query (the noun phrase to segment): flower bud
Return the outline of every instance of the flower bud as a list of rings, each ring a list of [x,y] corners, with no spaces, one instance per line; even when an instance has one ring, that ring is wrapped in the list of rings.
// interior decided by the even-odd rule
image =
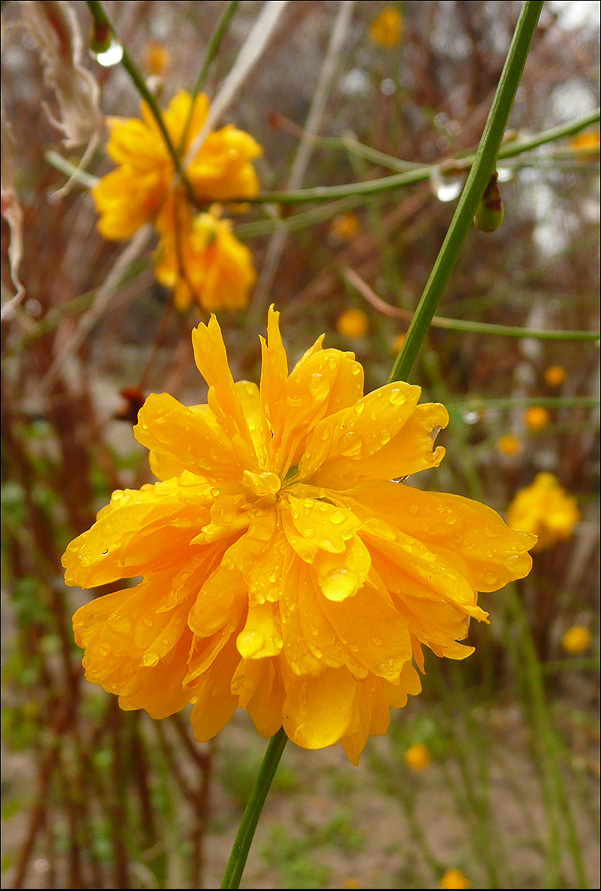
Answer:
[[[485,190],[474,217],[474,224],[479,230],[489,233],[498,229],[501,225],[503,220],[504,212],[500,191],[498,185],[498,175],[495,170]]]

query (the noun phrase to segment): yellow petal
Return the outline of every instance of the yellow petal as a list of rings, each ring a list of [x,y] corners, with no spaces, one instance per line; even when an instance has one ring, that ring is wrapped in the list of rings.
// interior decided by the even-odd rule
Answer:
[[[230,638],[227,646],[222,649],[211,666],[192,690],[193,709],[191,715],[191,721],[195,738],[198,742],[204,742],[215,736],[230,719],[238,705],[238,698],[230,692],[231,680],[240,661],[240,657],[236,649],[234,638]]]
[[[355,535],[360,525],[359,521],[350,511],[342,509],[320,499],[308,497],[300,499],[290,494],[280,504],[280,513],[285,522],[284,529],[290,543],[303,559],[307,559],[306,555],[312,555],[307,562],[312,562],[317,549],[332,553],[343,553],[349,540]]]
[[[232,680],[232,692],[239,697],[239,705],[247,710],[256,728],[261,735],[266,738],[273,736],[282,724],[282,712],[285,693],[278,670],[276,659],[263,659],[259,660],[242,660]]]
[[[368,550],[359,537],[355,536],[346,543],[344,552],[340,554],[321,551],[317,553],[313,562],[313,568],[319,588],[328,600],[339,602],[355,595],[367,580],[371,565],[371,558]]]
[[[283,708],[283,724],[286,734],[295,744],[308,749],[316,749],[335,744],[346,732],[351,721],[356,681],[344,667],[339,669],[328,669],[318,676],[294,679],[287,690]]]
[[[270,601],[249,609],[246,623],[244,628],[237,637],[237,644],[238,650],[243,659],[261,659],[278,655],[283,645],[279,617],[279,611]]]
[[[483,504],[457,495],[425,492],[409,486],[382,481],[374,481],[353,490],[352,496],[372,511],[374,515],[395,526],[406,534],[417,538],[463,576],[471,587],[484,592],[497,590],[510,581],[527,576],[533,560],[527,552],[535,544],[535,538],[527,533],[513,532],[496,512]]]
[[[241,476],[241,470],[231,447],[231,442],[207,406],[197,406],[194,410],[184,406],[168,394],[149,394],[138,414],[138,422],[134,429],[134,435],[138,442],[169,461],[169,465],[180,473],[187,470],[197,474],[207,474],[213,477],[228,478]]]

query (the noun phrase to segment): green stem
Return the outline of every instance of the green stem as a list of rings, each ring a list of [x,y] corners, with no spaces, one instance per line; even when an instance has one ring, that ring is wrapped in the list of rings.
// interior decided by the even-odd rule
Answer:
[[[194,205],[196,201],[190,184],[185,175],[179,157],[166,128],[159,108],[155,98],[148,88],[144,78],[126,49],[123,45],[123,52],[121,63],[123,67],[129,75],[136,88],[149,107],[152,114],[155,119],[175,167],[176,172],[184,184],[189,201]],[[86,0],[87,5],[96,24],[108,26],[114,38],[118,42],[117,33],[113,23],[100,0]]]
[[[232,201],[259,204],[271,203],[278,204],[295,204],[344,198],[358,195],[366,197],[401,188],[427,180],[441,167],[441,161],[431,165],[419,166],[408,171],[366,182],[353,183],[329,187],[317,187],[293,191],[283,191],[263,192],[252,198],[233,198]],[[527,139],[509,142],[501,146],[498,152],[498,159],[512,158],[547,143],[579,132],[601,119],[601,110],[597,109],[588,115],[563,125],[549,129]],[[446,170],[468,170],[475,162],[478,155],[471,154],[455,159],[451,158],[442,162]]]
[[[230,2],[216,26],[208,44],[203,62],[192,91],[192,99],[179,146],[179,151],[183,153],[192,119],[195,101],[196,97],[203,87],[212,61],[215,56],[229,23],[236,11],[239,4],[239,0],[230,0]]]
[[[486,409],[502,410],[523,407],[538,406],[553,409],[598,408],[600,403],[599,397],[539,397],[519,398],[515,397],[494,399],[488,399],[476,397],[471,397],[460,401],[448,401],[446,405],[458,407],[465,411]]]
[[[238,888],[258,821],[268,792],[287,741],[287,736],[281,727],[270,741],[252,792],[244,812],[221,885],[221,889],[234,889]]]
[[[471,226],[479,202],[493,172],[500,147],[543,4],[542,0],[526,0],[522,8],[489,116],[474,161],[447,234],[432,271],[400,352],[394,364],[390,377],[391,381],[407,379]]]

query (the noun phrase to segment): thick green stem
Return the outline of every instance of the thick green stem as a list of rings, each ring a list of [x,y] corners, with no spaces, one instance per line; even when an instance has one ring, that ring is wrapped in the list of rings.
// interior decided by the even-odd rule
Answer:
[[[243,815],[242,820],[231,853],[221,886],[222,889],[237,889],[245,866],[250,847],[265,800],[287,741],[287,736],[281,727],[270,741],[254,787]]]
[[[432,271],[400,352],[394,364],[390,377],[391,381],[407,379],[471,226],[475,212],[495,167],[497,157],[543,4],[542,0],[526,0],[522,8],[489,116],[469,175],[447,234]]]
[[[189,182],[185,176],[180,159],[166,128],[159,108],[155,98],[148,88],[144,78],[124,46],[121,64],[126,71],[140,94],[149,107],[152,114],[156,121],[177,173],[184,185],[190,202],[194,204],[196,200]],[[87,5],[96,24],[102,26],[108,26],[115,40],[118,40],[116,30],[113,23],[100,0],[86,0]]]

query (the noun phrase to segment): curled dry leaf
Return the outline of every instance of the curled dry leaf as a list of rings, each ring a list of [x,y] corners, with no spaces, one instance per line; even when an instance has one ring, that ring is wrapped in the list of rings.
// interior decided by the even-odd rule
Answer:
[[[11,279],[16,289],[16,295],[2,307],[2,319],[7,316],[24,295],[24,289],[19,277],[19,270],[23,253],[23,213],[18,198],[15,186],[15,172],[13,163],[14,151],[14,143],[10,128],[2,104],[1,111],[1,136],[2,146],[0,175],[1,185],[1,213],[8,223],[10,230],[10,241],[8,251],[9,264]]]
[[[74,9],[64,0],[26,0],[22,5],[24,23],[38,44],[44,68],[44,79],[47,86],[55,92],[60,111],[60,121],[46,108],[49,119],[64,135],[65,147],[76,147],[90,142],[99,135],[104,120],[99,107],[99,87],[91,73],[81,65],[82,39]]]

